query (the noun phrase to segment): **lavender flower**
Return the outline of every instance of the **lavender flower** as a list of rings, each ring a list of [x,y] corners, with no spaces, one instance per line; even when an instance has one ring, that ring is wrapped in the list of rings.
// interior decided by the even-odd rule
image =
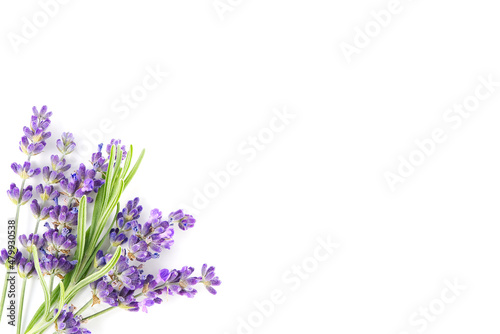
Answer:
[[[177,284],[170,286],[170,290],[182,296],[186,296],[190,298],[194,297],[194,295],[198,292],[192,287],[200,281],[200,277],[190,277],[194,270],[194,268],[185,266],[179,271],[179,275],[176,280]]]
[[[38,184],[35,189],[36,191],[39,195],[42,200],[42,201],[55,200],[55,198],[59,197],[60,193],[53,187],[55,186],[49,185],[44,187],[42,184]]]
[[[193,216],[186,214],[184,214],[182,210],[180,210],[170,213],[170,214],[168,218],[169,222],[173,224],[176,222],[181,230],[186,230],[193,227],[196,221],[193,217]]]
[[[111,144],[108,144],[106,148],[106,152],[108,153],[108,159],[110,158],[111,150],[112,146],[114,145],[118,148],[116,149],[120,148],[121,140],[119,139],[112,139],[110,143]],[[127,155],[126,146],[124,145],[121,146],[122,154],[122,160],[125,160]]]
[[[0,265],[10,265],[14,266],[18,264],[22,256],[22,254],[20,251],[16,251],[14,255],[12,251],[7,251],[6,249],[2,249],[0,252]]]
[[[221,282],[217,276],[215,276],[215,271],[214,273],[215,268],[213,266],[209,267],[205,263],[202,267],[202,274],[201,281],[205,286],[208,291],[212,294],[214,295],[218,292],[212,287],[214,286],[218,286],[222,283]]]
[[[61,186],[67,196],[70,197],[80,198],[87,194],[87,196],[93,191],[97,193],[98,189],[104,184],[104,180],[100,179],[96,179],[96,171],[92,169],[87,170],[84,164],[81,164],[78,170],[72,175],[70,180],[64,178],[61,182]],[[94,200],[90,197],[87,197],[88,202],[90,203]]]
[[[60,172],[52,171],[51,170],[49,166],[45,166],[42,170],[42,174],[44,182],[49,185],[54,184],[56,184],[60,182],[64,179],[64,174]]]
[[[41,171],[40,168],[32,169],[31,167],[31,163],[27,161],[22,165],[15,163],[14,162],[11,166],[12,170],[17,174],[23,179],[25,180],[37,175],[39,175]]]
[[[109,236],[110,242],[113,247],[117,247],[128,241],[128,239],[124,233],[120,233],[120,229],[118,228],[114,228],[116,229],[111,229],[110,232]]]
[[[52,154],[51,159],[52,170],[59,173],[62,173],[70,169],[71,167],[71,165],[70,164],[66,164],[66,160],[63,158],[59,158],[59,156],[57,155],[53,155]]]
[[[139,268],[133,265],[129,265],[128,260],[125,256],[121,256],[114,268],[104,278],[105,281],[109,282],[114,289],[119,290],[124,287],[131,290],[136,290],[143,287],[140,278]]]
[[[91,334],[91,332],[85,328],[81,327],[81,323],[82,317],[80,316],[75,316],[74,313],[75,308],[71,305],[72,306],[65,305],[62,310],[55,322],[56,334]],[[58,309],[54,309],[54,315],[57,315]]]
[[[48,218],[51,210],[55,207],[51,206],[47,207],[41,207],[36,199],[33,199],[30,205],[31,210],[35,219],[39,220],[43,220]]]
[[[37,155],[42,152],[46,144],[45,140],[51,136],[51,132],[44,132],[50,124],[49,118],[52,114],[51,112],[47,112],[47,107],[43,106],[39,112],[36,107],[33,107],[33,115],[31,118],[30,127],[23,127],[24,135],[19,143],[19,147],[21,151],[29,156]]]
[[[118,306],[118,302],[116,298],[116,294],[113,294],[114,288],[110,284],[106,282],[102,278],[98,280],[91,283],[90,287],[92,291],[93,301],[92,306],[104,302],[112,306]]]
[[[41,249],[45,244],[45,239],[41,237],[39,236],[41,235],[31,233],[28,237],[25,235],[20,235],[18,239],[23,247],[30,253],[32,252],[32,246],[35,245],[37,249]]]
[[[131,290],[127,288],[124,288],[118,292],[114,291],[114,296],[116,299],[119,305],[119,307],[127,310],[133,312],[137,312],[139,309],[139,304],[135,298],[134,295],[134,290]]]
[[[22,152],[29,156],[32,156],[40,154],[43,150],[45,148],[46,144],[45,142],[35,143],[30,143],[27,137],[25,136],[24,135],[19,143],[19,147],[21,151]]]
[[[66,228],[70,230],[77,225],[77,214],[71,210],[66,206],[56,205],[50,212],[50,216],[54,221],[51,223],[55,226],[61,228]]]
[[[139,199],[138,197],[131,201],[128,201],[126,206],[118,213],[117,218],[117,225],[120,231],[127,232],[129,231],[137,225],[137,221],[140,217],[143,207],[139,205]]]
[[[42,271],[45,275],[55,275],[60,278],[63,279],[66,274],[72,270],[73,270],[77,262],[76,260],[72,261],[68,261],[66,257],[64,256],[57,257],[50,254],[47,254],[42,260],[41,258],[40,264]]]
[[[140,262],[145,262],[153,258],[153,254],[148,250],[148,245],[145,240],[141,240],[137,235],[132,235],[129,239],[127,256],[132,260],[136,260]]]
[[[94,260],[94,267],[98,269],[99,269],[105,265],[112,257],[112,254],[106,254],[106,256],[102,250],[99,250],[96,254],[96,256]]]
[[[98,147],[98,151],[99,152],[93,153],[91,160],[92,165],[94,170],[97,172],[106,173],[108,168],[108,162],[107,164],[108,159],[104,158],[102,154],[102,149],[103,145],[101,142]]]
[[[44,233],[43,238],[46,242],[45,248],[46,252],[53,255],[57,255],[61,253],[68,256],[71,250],[77,246],[76,236],[68,233],[60,233],[56,230],[50,229]]]
[[[63,132],[61,139],[56,140],[56,146],[59,151],[60,152],[64,155],[68,155],[74,151],[76,147],[76,143],[74,141],[74,137],[72,133],[66,132],[64,134]]]
[[[15,183],[10,184],[10,188],[7,192],[7,194],[10,199],[14,204],[19,205],[23,205],[25,204],[31,199],[32,195],[32,190],[33,190],[32,186],[27,186],[20,194],[20,191],[15,184]]]
[[[32,276],[37,276],[37,273],[35,269],[34,262],[32,261],[28,261],[28,259],[21,257],[18,264],[18,272],[20,277],[22,278],[26,278],[28,279],[34,277]]]
[[[47,106],[43,106],[41,110],[39,112],[36,107],[33,107],[33,113],[36,118],[40,121],[45,121],[49,119],[52,115],[52,112],[47,112]]]

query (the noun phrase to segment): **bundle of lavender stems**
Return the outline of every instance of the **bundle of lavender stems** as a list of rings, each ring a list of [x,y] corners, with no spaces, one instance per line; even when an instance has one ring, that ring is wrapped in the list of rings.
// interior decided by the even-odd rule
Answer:
[[[162,302],[166,295],[179,295],[191,298],[197,294],[196,286],[201,284],[212,294],[216,294],[215,287],[221,284],[212,266],[202,265],[201,276],[193,276],[194,268],[186,266],[179,269],[162,269],[153,274],[146,271],[147,262],[159,259],[163,250],[168,250],[172,247],[175,228],[185,231],[195,226],[195,219],[181,210],[175,211],[165,217],[159,209],[153,209],[148,215],[144,213],[138,197],[125,202],[120,206],[121,196],[138,170],[144,155],[144,149],[133,164],[133,146],[123,146],[120,140],[113,140],[107,145],[100,144],[88,163],[80,163],[75,169],[68,163],[77,146],[73,135],[65,131],[54,144],[59,153],[51,156],[46,165],[32,162],[32,157],[43,158],[51,134],[48,130],[52,113],[44,106],[39,110],[34,107],[29,126],[25,126],[19,146],[26,159],[22,164],[13,163],[11,168],[20,180],[10,185],[7,195],[16,207],[14,222],[7,247],[0,250],[0,263],[6,270],[0,303],[0,322],[7,297],[7,289],[12,272],[16,272],[21,281],[20,297],[17,302],[17,333],[37,334],[53,328],[56,333],[68,333],[83,334],[91,332],[82,325],[115,309],[134,312],[141,311],[146,312],[151,307]],[[26,296],[26,285],[29,280],[37,282],[41,289],[32,289],[33,293],[43,293],[44,301],[25,328],[23,328],[23,311],[26,300],[32,300],[31,296]],[[33,233],[18,235],[18,224],[22,206],[33,218]],[[71,303],[78,296],[86,296],[88,300],[84,305],[75,306]],[[91,308],[99,303],[107,306],[97,313]]]

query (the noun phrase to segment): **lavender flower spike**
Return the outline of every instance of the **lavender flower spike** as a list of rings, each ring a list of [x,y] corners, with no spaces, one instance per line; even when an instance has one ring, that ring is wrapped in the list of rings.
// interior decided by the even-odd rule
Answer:
[[[41,249],[45,244],[45,239],[36,234],[31,233],[28,238],[26,235],[21,235],[19,236],[19,240],[22,246],[30,253],[32,252],[32,246],[35,245],[37,249]]]
[[[55,198],[59,197],[60,193],[56,190],[55,190],[54,186],[50,185],[44,187],[42,184],[39,184],[35,189],[38,194],[42,200],[42,201],[55,200]]]
[[[31,199],[32,195],[32,190],[33,190],[32,186],[27,186],[23,191],[21,195],[20,192],[16,185],[13,182],[10,186],[10,188],[7,192],[7,194],[10,199],[14,204],[19,205],[23,205],[25,204]]]
[[[66,160],[63,158],[60,159],[58,155],[52,155],[51,158],[51,162],[52,170],[56,172],[61,173],[65,172],[71,168],[71,166],[70,164],[66,164]]]
[[[218,292],[212,287],[214,286],[218,286],[222,283],[221,282],[217,276],[215,276],[215,271],[214,273],[215,268],[213,266],[209,267],[205,263],[202,267],[202,274],[201,281],[205,286],[210,293],[214,295]]]
[[[56,146],[59,151],[60,152],[64,155],[68,155],[74,151],[76,147],[76,143],[74,141],[74,137],[72,133],[66,132],[62,134],[61,139],[56,140]]]
[[[27,163],[26,161],[22,167],[20,164],[14,163],[11,166],[12,170],[17,174],[23,179],[25,180],[40,174],[40,168],[32,169],[31,167],[31,163],[27,161]]]
[[[75,308],[72,306],[65,305],[62,310],[55,322],[56,334],[92,334],[89,330],[81,327],[81,323],[82,317],[80,316],[75,316],[74,313]],[[58,309],[54,309],[54,315],[58,314]]]
[[[120,147],[121,141],[120,139],[112,139],[110,143],[111,144],[108,144],[106,148],[106,152],[108,153],[108,159],[110,158],[111,150],[111,149],[114,144],[117,148],[122,148],[121,149],[123,153],[122,156],[122,160],[125,160],[127,155],[126,147],[127,146],[123,145]]]
[[[27,137],[25,136],[24,135],[19,143],[19,147],[21,151],[22,152],[29,156],[32,156],[40,154],[43,150],[47,144],[43,141],[38,143],[30,143]]]

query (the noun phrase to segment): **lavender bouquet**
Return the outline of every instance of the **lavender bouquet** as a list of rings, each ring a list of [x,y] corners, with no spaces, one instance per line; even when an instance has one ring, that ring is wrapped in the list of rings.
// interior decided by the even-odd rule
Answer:
[[[152,210],[147,219],[141,219],[143,208],[139,203],[139,198],[129,200],[121,209],[120,204],[121,196],[135,175],[144,156],[144,149],[133,165],[133,146],[127,147],[118,140],[113,140],[104,148],[101,143],[91,158],[89,167],[82,163],[74,170],[68,162],[69,156],[77,147],[72,133],[64,133],[55,143],[60,155],[51,155],[49,164],[36,169],[31,159],[42,154],[52,133],[48,132],[51,114],[45,106],[39,111],[34,107],[29,127],[24,127],[19,149],[28,157],[23,164],[13,163],[11,168],[21,179],[20,187],[13,182],[6,194],[17,208],[7,248],[0,251],[0,264],[5,266],[6,272],[0,303],[0,322],[5,305],[7,288],[12,271],[16,270],[21,281],[21,291],[18,303],[17,333],[39,334],[54,326],[56,333],[71,333],[82,334],[91,332],[81,326],[90,320],[118,308],[134,312],[141,310],[147,312],[148,308],[161,303],[163,295],[178,295],[192,297],[197,293],[195,286],[202,283],[212,295],[217,293],[214,287],[221,283],[214,271],[214,267],[202,266],[201,276],[193,276],[194,268],[185,266],[181,269],[162,269],[155,275],[145,273],[145,265],[148,261],[159,258],[162,251],[172,247],[175,226],[184,231],[194,227],[195,218],[179,210],[171,213],[165,218],[159,209]],[[22,329],[26,284],[29,279],[38,280],[45,299],[26,328]],[[20,208],[28,204],[34,219],[34,232],[17,236]],[[88,302],[80,307],[76,307],[71,303],[79,293],[88,296]],[[97,304],[106,304],[106,309],[93,313],[91,307]],[[37,184],[40,177],[44,183]]]

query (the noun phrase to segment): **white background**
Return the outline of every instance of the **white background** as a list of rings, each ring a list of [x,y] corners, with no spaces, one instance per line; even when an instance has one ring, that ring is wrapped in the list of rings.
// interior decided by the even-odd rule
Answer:
[[[211,1],[68,1],[44,23],[41,5],[48,0],[24,2],[5,1],[0,4],[0,106],[2,121],[1,183],[5,190],[18,177],[9,169],[12,161],[23,162],[17,144],[33,107],[46,104],[54,112],[50,145],[63,130],[74,132],[82,146],[116,138],[148,150],[144,163],[124,199],[140,196],[147,210],[157,207],[165,213],[191,205],[196,192],[211,182],[210,173],[224,170],[230,161],[237,160],[241,169],[197,215],[196,229],[177,234],[174,249],[164,253],[156,267],[178,268],[189,264],[199,269],[204,262],[214,265],[223,282],[216,297],[202,289],[195,299],[172,297],[146,314],[117,311],[87,325],[93,333],[121,332],[238,333],[494,333],[500,330],[499,210],[500,168],[500,86],[455,129],[443,117],[448,109],[474,95],[480,76],[500,81],[499,6],[492,0],[460,1],[401,0],[399,12],[348,62],[341,49],[342,42],[353,44],[358,28],[377,27],[370,12],[388,9],[390,1],[338,1],[232,0],[231,10],[220,16]],[[392,192],[383,173],[397,172],[400,155],[407,159],[417,148],[415,141],[429,138],[436,127],[442,129],[448,137]],[[240,146],[249,147],[248,137],[266,133],[276,109],[287,108],[296,117],[254,156],[242,154]],[[122,95],[138,91],[150,68],[170,73],[129,112],[116,109]],[[447,280],[467,287],[425,326],[412,324],[409,319],[430,306],[437,307]],[[330,238],[341,246],[315,268],[311,257],[318,246],[317,238]],[[272,313],[261,317],[255,304],[269,299],[275,289],[284,292],[284,302],[275,306]],[[41,27],[16,47],[10,40],[22,37],[35,14]],[[2,229],[15,209],[5,196],[1,201]],[[299,280],[288,270],[305,262],[310,274]],[[25,207],[20,224],[22,233],[29,233],[33,224]],[[33,160],[41,167],[49,161],[47,153]],[[29,295],[42,297],[39,287]],[[3,317],[0,332],[7,331]],[[241,326],[250,319],[253,327]]]

